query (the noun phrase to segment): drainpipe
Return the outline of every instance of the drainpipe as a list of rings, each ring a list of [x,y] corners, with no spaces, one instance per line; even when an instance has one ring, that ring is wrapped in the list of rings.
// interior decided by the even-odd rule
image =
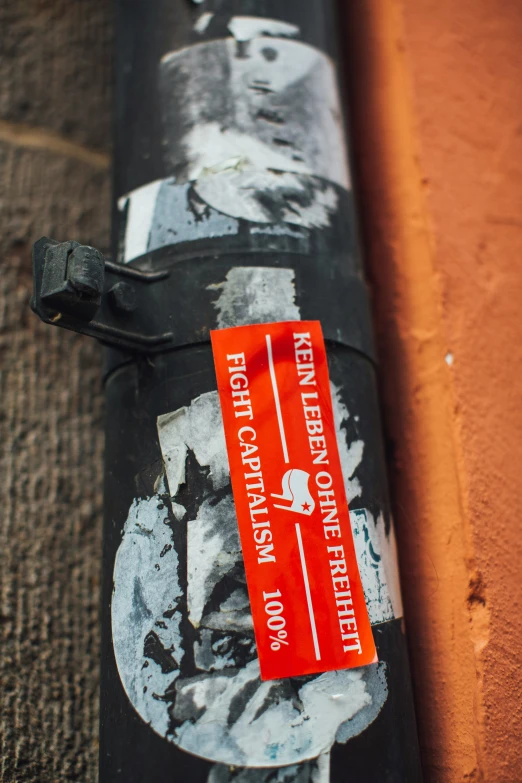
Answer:
[[[339,783],[346,781],[417,783],[421,778],[394,539],[385,471],[368,298],[364,280],[339,83],[339,57],[334,3],[326,0],[276,2],[272,0],[118,0],[115,164],[114,169],[113,262],[91,247],[43,238],[34,245],[34,309],[44,321],[96,337],[106,345],[106,449],[101,678],[100,783],[190,781],[196,783]],[[261,681],[234,506],[209,332],[247,324],[319,320],[326,343],[336,434],[358,565],[379,661],[367,666],[276,680]]]

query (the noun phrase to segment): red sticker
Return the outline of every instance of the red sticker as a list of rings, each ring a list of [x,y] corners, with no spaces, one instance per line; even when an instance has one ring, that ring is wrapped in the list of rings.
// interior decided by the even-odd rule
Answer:
[[[300,321],[246,326],[213,331],[211,337],[223,418],[233,491],[246,572],[262,680],[268,680],[360,666],[378,661],[357,564],[334,425],[326,353],[319,321]]]

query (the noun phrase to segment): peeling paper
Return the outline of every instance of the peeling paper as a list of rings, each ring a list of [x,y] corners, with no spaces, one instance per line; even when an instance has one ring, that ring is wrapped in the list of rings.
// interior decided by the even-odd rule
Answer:
[[[165,56],[162,61],[161,85],[166,125],[174,130],[166,136],[174,142],[167,147],[167,155],[179,182],[191,180],[202,199],[213,208],[235,217],[257,222],[290,222],[310,227],[327,225],[337,202],[335,191],[317,180],[326,180],[348,189],[350,185],[340,104],[334,68],[329,58],[318,50],[304,43],[278,38],[250,37],[266,27],[267,21],[240,24],[242,41],[248,40],[247,51],[238,55],[238,41],[231,39],[204,42]],[[181,124],[186,130],[179,139],[174,129]]]
[[[251,235],[260,234],[271,236],[287,236],[299,239],[306,239],[307,237],[305,233],[301,231],[295,231],[292,227],[285,225],[271,224],[272,225],[251,226],[250,231]]]
[[[205,606],[208,602],[214,588],[225,575],[234,568],[241,556],[241,548],[232,497],[226,497],[220,502],[212,504],[208,501],[204,501],[195,520],[188,522],[187,529],[188,581],[188,595],[189,619],[195,627],[199,626]],[[252,628],[252,620],[250,616],[246,627]]]
[[[330,783],[330,753],[323,753],[317,760],[315,769],[312,769],[312,774],[311,783]]]
[[[313,770],[316,766],[316,762],[312,761],[298,766],[295,765],[278,769],[237,769],[222,765],[215,765],[212,769],[206,783],[314,783]],[[324,783],[329,783],[329,777],[325,779]]]
[[[295,699],[277,700],[276,693],[283,686],[281,681],[260,682],[257,660],[250,663],[232,678],[218,675],[211,678],[197,679],[184,685],[178,682],[179,690],[199,708],[206,707],[202,715],[193,721],[187,721],[176,733],[176,739],[184,749],[207,758],[228,757],[228,763],[261,767],[266,766],[282,766],[313,758],[329,750],[335,740],[336,735],[360,711],[373,702],[372,695],[366,688],[365,669],[379,666],[339,672],[328,672],[312,679],[300,688]],[[222,720],[223,715],[229,714],[232,701],[242,691],[252,693],[238,721],[228,727]],[[332,698],[337,693],[343,694],[341,699]],[[260,736],[269,739],[266,743],[259,741]]]
[[[168,489],[164,482],[157,496],[132,503],[115,563],[112,613],[114,646],[119,673],[126,691],[137,712],[154,730],[184,750],[215,762],[207,783],[296,783],[329,783],[329,748],[364,731],[380,712],[387,696],[386,663],[295,679],[261,682],[231,487],[218,391],[209,392],[196,398],[187,406],[158,418],[158,432],[172,504],[172,525],[165,524],[167,513],[160,496]],[[293,270],[242,267],[231,271],[217,288],[217,319],[224,324],[279,317],[299,319],[300,315],[294,299]],[[372,622],[382,622],[401,597],[390,584],[384,591],[385,579],[391,579],[387,564],[393,557],[393,542],[387,542],[382,516],[375,523],[368,513],[357,512],[352,521],[360,550],[360,565],[364,594],[370,596]],[[363,458],[365,448],[361,441],[348,442],[343,426],[349,415],[336,386],[332,386],[335,422],[347,493],[352,499],[362,492],[355,473]],[[167,656],[159,663],[144,645],[151,632],[156,633]],[[185,483],[193,470],[199,471],[201,485],[198,500],[187,493]],[[186,552],[177,551],[173,530],[186,524]],[[189,622],[193,641],[189,646],[179,633]],[[274,300],[267,295],[270,290],[278,292]],[[179,585],[189,584],[184,594]],[[177,573],[183,561],[185,572]]]
[[[335,71],[331,60],[317,49],[301,42],[279,39],[256,38],[250,42],[247,57],[238,57],[234,39],[206,41],[166,55],[161,64],[161,88],[167,128],[166,153],[174,167],[178,183],[197,178],[203,170],[222,165],[223,161],[241,157],[242,164],[263,170],[275,169],[320,177],[348,189],[350,185],[340,104]],[[181,140],[183,148],[171,148],[170,141],[177,137],[169,132],[169,126],[181,121],[186,130]]]
[[[223,487],[229,480],[229,471],[221,412],[217,392],[211,392],[195,399],[190,407],[158,418],[158,429],[171,495],[175,494],[185,479],[184,468],[188,448],[195,453],[199,463],[210,467],[210,477],[216,489]],[[403,616],[393,526],[387,536],[382,513],[376,523],[368,510],[359,510],[351,514],[352,528],[361,578],[372,625]],[[332,382],[331,389],[337,439],[348,502],[351,506],[362,490],[359,480],[354,475],[363,458],[364,442],[359,440],[348,443],[343,425],[350,415],[340,399],[340,390]],[[233,560],[223,550],[224,541],[220,534],[217,539],[206,530],[205,507],[209,513],[210,507],[204,505],[202,515],[192,534],[192,522],[188,526],[189,545],[195,553],[204,546],[217,555],[222,552],[222,560],[216,561],[218,570],[230,567]],[[244,301],[236,302],[231,292],[223,288],[225,306],[219,311],[218,322],[221,329],[227,324],[227,318],[231,317],[237,325],[253,322],[251,306],[258,313],[257,304],[246,295]],[[237,285],[239,291],[248,292],[248,281],[255,281],[257,272],[287,273],[275,277],[280,290],[291,283],[293,272],[289,270],[246,268],[232,269],[227,278],[232,277],[232,293]],[[199,585],[206,566],[198,563],[194,579],[200,595],[200,603],[205,600],[203,587]],[[287,311],[267,316],[266,320],[291,320],[296,316]],[[202,618],[200,604],[196,602],[193,616],[196,623]],[[263,285],[252,287],[263,297]],[[216,581],[210,581],[206,592],[213,590]],[[213,506],[212,517],[219,513],[219,507]],[[291,297],[286,299],[287,306],[294,307]],[[206,433],[203,438],[198,437],[198,432]],[[234,307],[229,309],[230,301]]]
[[[271,223],[278,220],[306,228],[324,228],[329,226],[338,206],[338,195],[334,188],[317,179],[273,169],[265,171],[260,171],[252,166],[249,158],[246,156],[233,159],[234,165],[227,168],[226,164],[219,170],[214,167],[203,169],[195,186],[198,195],[207,203],[229,216],[254,222]],[[216,130],[210,123],[201,133],[212,135]],[[229,139],[223,139],[227,132],[219,131],[220,141],[225,140],[228,144]]]
[[[365,668],[368,669],[367,676],[367,683],[368,691],[373,694],[373,699],[367,703],[365,707],[355,713],[352,718],[342,724],[339,728],[336,735],[336,741],[343,744],[361,733],[376,719],[388,697],[387,672],[387,666],[385,662],[380,662]],[[341,693],[339,698],[347,698],[346,694]]]
[[[259,36],[290,37],[294,37],[298,35],[300,31],[298,26],[283,21],[259,17],[237,16],[232,18],[228,26],[228,29],[236,41],[242,42],[249,41],[253,38]]]
[[[118,200],[119,211],[123,213],[124,227],[123,249],[119,261],[126,264],[144,254],[166,246],[226,236],[236,236],[239,232],[239,219],[255,222],[250,228],[251,234],[285,235],[305,240],[306,235],[291,226],[300,227],[305,229],[327,227],[337,209],[338,195],[333,187],[316,178],[281,172],[268,171],[251,175],[237,170],[243,158],[237,157],[222,162],[219,167],[204,170],[202,177],[196,184],[189,183],[177,184],[172,177],[150,183],[127,194]],[[218,203],[221,211],[210,206],[210,202]],[[243,189],[242,200],[238,201],[238,189]],[[273,220],[284,221],[277,224]]]
[[[193,452],[199,464],[210,467],[210,477],[215,489],[219,489],[229,483],[229,471],[221,412],[217,391],[202,395],[192,401],[191,405],[158,417],[157,426],[171,496],[174,498],[179,488],[185,481],[185,464],[188,450]]]
[[[121,261],[125,263],[161,247],[204,239],[239,234],[238,219],[269,225],[293,225],[308,229],[328,227],[338,207],[338,195],[331,183],[349,190],[350,185],[341,109],[334,66],[328,56],[308,44],[280,37],[298,34],[297,28],[284,22],[246,17],[234,17],[230,24],[236,38],[206,41],[169,54],[162,59],[160,85],[165,116],[165,155],[174,176],[146,184],[119,199],[119,210],[126,210],[124,245]],[[213,16],[207,11],[197,20],[195,30],[203,32]],[[241,41],[248,46],[248,55],[238,56],[237,47]]]
[[[237,220],[216,211],[202,201],[193,191],[190,183],[176,184],[175,178],[171,177],[163,180],[157,180],[134,190],[118,200],[119,212],[125,212],[124,248],[120,258],[120,263],[127,263],[144,254],[166,246],[216,237],[236,235],[239,229]]]
[[[300,313],[295,303],[294,271],[290,269],[259,267],[234,267],[228,273],[224,282],[210,287],[220,293],[214,304],[217,311],[217,328],[224,328],[241,325],[291,320],[300,320]]]
[[[204,12],[198,19],[194,25],[194,30],[200,34],[202,34],[207,28],[213,18],[214,14],[210,12]]]
[[[392,524],[386,535],[384,518],[381,512],[376,523],[370,511],[364,509],[352,510],[354,500],[361,495],[362,489],[359,479],[354,475],[358,467],[362,463],[364,452],[364,443],[361,439],[349,443],[343,425],[348,419],[350,414],[341,399],[341,390],[334,383],[330,384],[338,445],[345,485],[345,490],[350,510],[350,516],[359,569],[371,624],[373,625],[402,617],[403,612],[398,571],[398,563],[395,536]]]
[[[221,765],[215,765],[212,769],[206,783],[330,783],[330,754],[322,754],[319,758],[302,764],[282,768],[260,769],[239,769]]]
[[[348,420],[350,414],[341,399],[341,389],[331,382],[330,387],[333,411],[337,435],[337,441],[343,474],[345,482],[345,490],[348,504],[351,505],[353,500],[361,495],[362,489],[358,478],[353,476],[357,468],[362,462],[364,450],[364,442],[359,440],[348,443],[345,431],[343,427],[344,422]]]
[[[125,207],[128,207],[125,240],[125,252],[124,263],[147,252],[149,248],[149,236],[159,190],[162,183],[160,179],[134,191],[132,200],[125,197],[119,199],[118,206],[121,212]]]
[[[403,611],[397,562],[397,552],[393,525],[386,535],[384,518],[381,512],[376,522],[369,510],[363,509],[350,511],[353,536],[360,572],[365,574],[363,587],[370,620],[373,625],[402,617]]]
[[[157,732],[185,750],[223,765],[275,768],[296,765],[298,780],[327,783],[326,762],[308,765],[308,761],[328,752],[334,742],[344,742],[367,727],[379,712],[387,696],[385,664],[292,680],[261,682],[255,647],[237,526],[227,469],[225,444],[217,392],[211,392],[195,399],[190,406],[160,418],[158,425],[165,463],[174,455],[175,479],[169,478],[170,493],[174,496],[173,514],[177,524],[187,524],[187,594],[179,599],[179,575],[163,571],[167,581],[158,586],[156,565],[167,543],[172,545],[172,536],[156,495],[148,501],[136,501],[131,507],[114,572],[113,631],[118,667],[125,689],[138,712]],[[209,468],[207,486],[194,518],[185,521],[189,513],[180,501],[183,487],[179,477],[186,474],[189,449],[201,468]],[[164,618],[172,604],[171,592],[179,606],[169,617],[164,645],[176,663],[167,673],[144,653],[144,640],[155,627],[155,617]],[[187,653],[178,634],[185,616],[194,627],[193,664],[187,669]],[[139,622],[133,621],[136,584],[151,585],[145,611],[138,613]],[[173,545],[168,551],[176,568],[180,558]],[[232,579],[232,586],[223,598],[215,599]],[[260,782],[271,779],[260,772],[252,780]],[[224,714],[235,715],[227,724],[220,720]],[[143,694],[144,676],[151,687]],[[270,741],[259,743],[259,736],[270,737]],[[220,769],[211,774],[225,774]]]
[[[131,506],[114,566],[114,590],[111,608],[114,649],[119,675],[130,700],[144,721],[149,724],[159,733],[164,735],[168,728],[168,715],[163,704],[155,698],[154,694],[161,695],[177,675],[183,658],[183,642],[180,629],[181,614],[175,613],[169,618],[164,614],[175,608],[182,595],[178,577],[178,555],[173,546],[171,531],[165,521],[167,514],[160,496],[156,495],[146,500],[136,500]],[[145,642],[151,631],[157,636],[165,649],[170,650],[170,671],[165,672],[145,654]]]

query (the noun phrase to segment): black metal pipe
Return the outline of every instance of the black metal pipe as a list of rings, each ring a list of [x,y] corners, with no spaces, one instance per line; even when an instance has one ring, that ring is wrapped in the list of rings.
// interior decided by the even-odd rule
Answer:
[[[339,80],[334,0],[118,0],[114,231],[114,256],[127,269],[166,273],[158,279],[122,277],[118,264],[107,265],[101,308],[90,327],[76,319],[71,297],[80,296],[74,279],[57,290],[35,291],[35,308],[44,319],[89,333],[114,346],[108,350],[102,644],[100,782],[283,783],[376,782],[419,783],[421,776],[382,444],[369,307],[358,239]],[[226,456],[209,334],[212,328],[286,320],[320,320],[326,340],[339,446],[363,586],[380,662],[358,669],[262,683],[259,674]],[[45,242],[35,250],[35,269],[57,257],[66,271],[70,249]],[[37,272],[38,281],[52,278],[49,272]]]

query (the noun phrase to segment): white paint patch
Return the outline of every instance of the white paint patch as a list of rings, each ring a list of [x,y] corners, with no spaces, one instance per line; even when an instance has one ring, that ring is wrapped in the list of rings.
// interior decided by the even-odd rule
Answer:
[[[125,251],[123,261],[125,263],[147,252],[148,248],[150,231],[158,193],[163,180],[156,180],[134,191],[132,199],[127,196],[120,198],[117,205],[122,212],[126,205],[128,209],[125,238]]]
[[[229,496],[217,503],[206,501],[200,506],[197,517],[187,525],[188,598],[189,619],[194,626],[198,627],[202,618],[203,611],[216,585],[226,574],[232,570],[241,558],[241,548],[233,500]],[[212,628],[215,624],[204,622],[205,626]],[[251,617],[247,627],[252,627]]]
[[[329,751],[341,726],[373,702],[372,697],[366,686],[365,668],[352,670],[325,673],[309,681],[298,690],[298,699],[280,701],[274,697],[279,687],[279,681],[260,682],[257,659],[238,671],[233,678],[216,675],[212,678],[197,678],[186,683],[178,682],[177,689],[182,696],[180,704],[189,698],[197,705],[207,707],[202,715],[192,722],[187,721],[176,733],[176,742],[185,750],[223,763],[261,767],[285,766],[314,758]],[[233,700],[255,683],[256,687],[237,721],[227,727],[222,716],[229,714]],[[332,699],[332,694],[343,693],[343,698]]]
[[[214,14],[210,12],[204,12],[197,20],[194,26],[194,30],[200,34],[202,34],[207,28],[213,18]]]
[[[279,681],[261,682],[257,657],[242,668],[237,668],[231,635],[251,634],[252,621],[244,585],[236,588],[211,613],[204,614],[216,584],[241,563],[242,559],[232,497],[230,493],[219,499],[212,497],[201,503],[195,520],[187,522],[187,610],[195,631],[202,634],[193,646],[201,674],[195,677],[182,676],[177,669],[165,674],[144,656],[144,641],[158,616],[167,627],[158,629],[163,645],[175,655],[182,650],[179,634],[182,607],[165,620],[165,614],[180,595],[176,552],[165,547],[171,540],[170,529],[163,522],[164,510],[158,508],[158,497],[133,503],[115,566],[115,595],[113,605],[113,632],[119,670],[125,688],[137,711],[156,731],[187,751],[219,763],[269,768],[302,763],[328,752],[334,741],[343,742],[364,730],[380,711],[387,695],[383,663],[350,671],[330,672],[310,679],[298,689],[297,696],[287,697]],[[216,415],[217,391],[195,399],[189,407],[161,418],[157,425],[166,465],[171,454],[179,464],[184,449],[190,448],[202,466],[209,466],[212,486],[222,488],[228,481],[225,444],[220,415]],[[161,555],[172,555],[175,571],[163,571]],[[310,770],[298,766],[303,783],[313,783]],[[148,590],[143,603],[134,586],[143,582]],[[322,781],[326,762],[314,768],[315,780]],[[213,444],[202,446],[199,433],[193,433],[197,421],[202,435]],[[177,464],[172,484],[175,488],[182,470]],[[234,705],[234,721],[222,721]],[[176,519],[184,508],[176,502]],[[157,582],[162,570],[164,582]]]
[[[448,352],[445,356],[445,360],[448,366],[452,366],[454,361],[454,357],[452,353],[450,352]]]
[[[228,272],[225,282],[209,287],[220,292],[214,304],[218,314],[217,323],[219,328],[251,324],[284,321],[300,320],[300,310],[295,304],[294,270],[289,269],[258,267],[235,267]]]
[[[365,509],[350,510],[350,516],[357,559],[371,625],[402,617],[403,612],[397,563],[396,543],[393,528],[386,535],[384,518],[381,513],[376,522],[371,513]]]
[[[384,517],[381,513],[376,523],[370,512],[364,509],[350,512],[358,565],[371,623],[373,625],[402,616],[402,607],[395,536],[392,525],[388,536],[385,531]],[[361,495],[362,489],[358,478],[354,477],[355,471],[362,462],[364,453],[364,441],[358,440],[348,443],[344,423],[348,421],[350,415],[340,396],[341,389],[330,383],[335,426],[346,494],[349,506],[353,506],[353,501]]]
[[[232,129],[223,129],[217,122],[206,122],[195,127],[185,136],[185,142],[191,152],[192,164],[188,174],[189,179],[196,180],[201,177],[227,172],[234,172],[252,186],[255,173],[268,175],[271,169],[282,172],[288,171],[306,174],[312,173],[306,163],[292,162],[287,155],[260,139]],[[267,187],[268,182],[260,182],[260,187]],[[245,173],[250,174],[250,179],[246,178]],[[199,191],[203,183],[198,184]],[[226,204],[226,199],[222,203]]]
[[[189,406],[158,417],[157,424],[159,438],[171,495],[173,498],[177,493],[179,488],[185,481],[185,466],[188,450],[193,452],[199,465],[211,468],[209,475],[216,490],[224,487],[229,481],[229,472],[221,410],[217,392],[209,392],[193,400]]]
[[[215,630],[231,631],[253,631],[253,621],[250,611],[246,612],[225,612],[221,611],[207,615],[204,620],[205,627]]]
[[[233,594],[220,605],[219,611],[206,615],[202,622],[206,628],[228,632],[229,631],[253,631],[253,621],[250,609],[250,603],[247,591],[246,589],[237,589]]]
[[[230,32],[236,41],[243,42],[249,41],[258,36],[293,37],[297,36],[300,32],[299,27],[283,21],[258,17],[237,16],[232,18],[228,26]]]
[[[223,765],[215,765],[208,776],[207,783],[330,783],[330,763],[329,754],[323,754],[317,759],[302,764],[289,766],[281,768],[255,769],[244,768],[240,769]]]
[[[321,755],[317,760],[317,766],[312,772],[311,783],[330,783],[330,752]]]
[[[168,730],[168,714],[163,703],[153,694],[160,696],[178,675],[184,653],[180,628],[180,615],[176,612],[169,618],[164,615],[174,608],[182,595],[178,577],[178,556],[173,545],[171,530],[166,523],[167,512],[160,497],[156,495],[146,500],[135,500],[131,506],[114,566],[114,589],[111,608],[114,649],[119,675],[128,697],[142,718],[163,736]],[[172,657],[172,670],[164,674],[161,667],[144,654],[145,639],[152,630]]]
[[[121,263],[127,263],[145,253],[170,245],[203,239],[237,234],[239,229],[237,220],[212,209],[191,191],[190,183],[176,184],[175,178],[169,177],[135,189],[118,200],[119,211],[125,212],[124,247],[119,259]]]
[[[320,51],[302,42],[278,39],[254,38],[248,45],[248,57],[237,57],[235,40],[229,39],[203,42],[165,56],[162,61],[164,87],[188,95],[181,105],[182,117],[188,130],[182,140],[182,150],[167,150],[180,163],[189,162],[188,179],[194,179],[205,169],[209,170],[227,160],[240,157],[253,168],[305,173],[326,179],[348,189],[350,185],[340,104],[334,67],[330,59]],[[171,102],[166,92],[167,111]],[[208,123],[208,116],[215,116],[214,122]],[[272,53],[267,60],[267,49]]]

